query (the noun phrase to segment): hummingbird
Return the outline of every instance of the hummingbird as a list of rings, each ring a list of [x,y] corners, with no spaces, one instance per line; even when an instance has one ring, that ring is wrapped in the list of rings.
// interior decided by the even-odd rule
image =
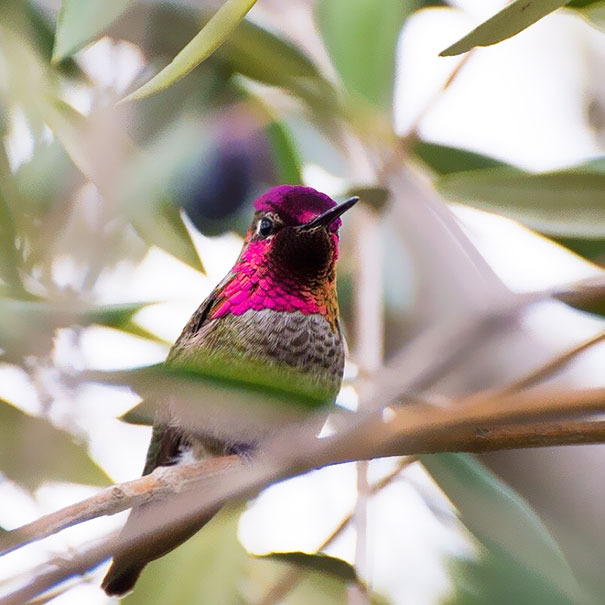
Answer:
[[[294,384],[321,406],[333,403],[341,386],[345,356],[345,346],[339,320],[336,286],[336,266],[339,250],[340,216],[359,200],[355,196],[339,205],[329,196],[309,187],[282,185],[271,189],[254,202],[255,211],[240,254],[231,270],[194,313],[171,349],[165,363],[170,366],[221,371],[230,376],[253,373],[256,384],[270,388],[276,381]],[[247,419],[234,428],[232,419],[216,420],[211,413],[193,427],[168,410],[155,420],[143,475],[149,474],[157,467],[187,463],[213,456],[238,455],[244,457],[253,456],[275,429]],[[155,536],[145,544],[121,545],[101,586],[108,595],[122,595],[132,589],[146,564],[164,555],[197,533],[218,511],[212,510],[178,527],[160,528]],[[122,533],[132,530],[144,505],[132,510]]]

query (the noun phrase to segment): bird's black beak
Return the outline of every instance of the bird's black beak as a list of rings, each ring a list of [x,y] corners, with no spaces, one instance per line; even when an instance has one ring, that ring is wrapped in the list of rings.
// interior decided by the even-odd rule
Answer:
[[[355,196],[321,214],[309,222],[302,225],[298,228],[305,231],[313,229],[319,226],[328,227],[335,219],[339,217],[353,206],[359,201],[359,197]]]

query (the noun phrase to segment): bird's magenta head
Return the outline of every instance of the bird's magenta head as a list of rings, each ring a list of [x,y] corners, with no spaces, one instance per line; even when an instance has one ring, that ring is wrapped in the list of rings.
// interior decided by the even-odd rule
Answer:
[[[339,205],[330,197],[309,187],[283,185],[271,189],[254,202],[255,213],[241,253],[232,271],[234,279],[226,289],[227,299],[217,310],[217,316],[227,313],[241,314],[248,308],[269,308],[277,310],[325,314],[331,317],[336,313],[335,268],[338,253],[340,216],[357,202],[359,198],[352,198]],[[248,288],[253,292],[244,295]]]
[[[256,211],[251,225],[247,234],[246,243],[243,253],[248,260],[276,266],[294,278],[319,277],[335,262],[338,256],[338,232],[342,224],[340,216],[357,202],[359,198],[353,198],[339,205],[327,195],[309,187],[282,185],[271,189],[255,201],[254,206]]]
[[[309,222],[321,214],[337,206],[336,202],[327,195],[309,187],[300,186],[280,185],[269,190],[255,201],[254,207],[258,214],[263,215],[276,214],[284,224],[301,225]],[[329,226],[331,232],[337,233],[342,223],[340,219],[335,219]]]

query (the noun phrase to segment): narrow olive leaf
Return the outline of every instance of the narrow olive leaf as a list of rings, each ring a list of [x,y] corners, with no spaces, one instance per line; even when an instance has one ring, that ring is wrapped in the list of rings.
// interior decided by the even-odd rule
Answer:
[[[204,274],[205,270],[179,209],[169,203],[164,203],[152,209],[147,213],[141,212],[135,213],[130,222],[143,240],[150,245],[156,245],[200,272]]]
[[[410,152],[436,173],[441,176],[453,173],[490,168],[503,167],[508,166],[506,163],[491,157],[467,150],[418,140],[416,140],[411,147]],[[519,170],[520,173],[524,171]]]
[[[114,176],[107,173],[107,166],[111,158],[106,157],[107,149],[99,150],[99,144],[108,142],[100,140],[100,129],[104,126],[104,122],[94,123],[90,116],[86,117],[68,104],[60,100],[48,101],[44,104],[44,120],[63,146],[67,154],[82,174],[94,183],[103,195],[112,183],[108,183]],[[135,146],[126,135],[120,132],[120,138],[112,140],[113,150],[117,157],[125,156],[130,157],[136,152]]]
[[[244,18],[257,0],[227,0],[196,36],[186,45],[168,65],[149,81],[121,101],[126,102],[143,98],[160,91],[168,87],[185,76],[210,55],[226,40],[229,35]]]
[[[198,364],[203,366],[198,371],[173,364],[153,366],[113,372],[99,371],[82,371],[75,379],[76,383],[93,382],[131,386],[144,401],[128,412],[123,419],[133,424],[147,424],[155,416],[157,403],[168,400],[172,401],[174,413],[192,426],[207,426],[208,422],[217,423],[229,423],[232,439],[248,438],[253,427],[266,432],[270,426],[282,426],[286,423],[303,422],[309,419],[309,413],[327,403],[315,385],[305,378],[301,378],[282,368],[270,368],[262,364],[242,360],[208,359],[206,355]]]
[[[56,64],[83,47],[97,37],[127,9],[132,0],[87,0],[83,2],[79,0],[62,0],[61,7],[58,18],[55,37],[55,43],[52,56],[52,62]]]
[[[256,557],[260,560],[266,560],[286,563],[300,568],[307,571],[313,571],[328,574],[348,583],[357,582],[357,575],[355,569],[351,564],[341,559],[324,554],[310,554],[302,552],[274,552],[267,555]]]
[[[384,209],[391,196],[390,191],[384,187],[376,186],[363,186],[359,187],[353,186],[346,191],[345,197],[359,197],[361,201],[367,204],[375,210],[380,211]]]
[[[274,162],[277,168],[279,182],[293,185],[302,184],[301,164],[299,156],[295,148],[292,140],[285,126],[281,123],[274,121],[267,125],[265,131],[271,147]]]
[[[605,31],[605,0],[573,0],[565,7],[571,9],[581,16],[590,24],[602,31]]]
[[[157,402],[152,399],[146,399],[135,406],[119,417],[120,420],[127,423],[141,426],[149,426],[153,425],[158,409]]]
[[[0,471],[12,480],[33,490],[45,481],[64,481],[84,484],[103,485],[110,483],[109,479],[105,474],[88,456],[85,446],[77,443],[71,434],[55,427],[44,419],[34,417],[23,412],[7,402],[0,400]]]
[[[95,324],[123,330],[133,333],[138,326],[132,322],[132,317],[141,309],[151,303],[135,303],[100,306],[91,306],[55,303],[38,300],[24,300],[2,296],[0,300],[0,346],[8,351],[32,354],[41,346],[50,342],[56,329],[72,325],[87,326]]]
[[[503,214],[548,235],[595,239],[605,237],[605,172],[585,166],[547,173],[529,174],[507,167],[476,170],[446,175],[436,181],[436,188],[448,198],[486,210]]]
[[[334,65],[338,71],[346,88],[352,93],[381,108],[387,110],[391,109],[395,68],[395,50],[400,31],[406,18],[413,11],[414,3],[395,0],[323,0],[316,4],[316,15],[321,35]]]
[[[573,307],[583,311],[599,315],[605,316],[605,281],[602,276],[593,278],[589,278],[573,285],[573,288],[562,288],[552,293],[553,297]],[[601,250],[603,253],[603,241],[601,241]]]
[[[79,314],[79,320],[85,325],[91,323],[95,323],[109,327],[120,328],[131,320],[136,313],[149,304],[154,303],[124,303],[93,307],[85,310]]]
[[[467,454],[438,454],[421,456],[422,464],[458,510],[462,521],[471,532],[489,548],[492,543],[528,568],[534,571],[572,599],[577,593],[578,586],[571,570],[560,548],[538,516],[518,493],[497,478],[477,459]]]
[[[570,0],[514,0],[499,12],[473,30],[468,34],[441,52],[439,56],[451,56],[461,54],[468,51],[477,46],[489,46],[507,39],[517,34],[550,13],[567,4]]]
[[[0,185],[0,278],[7,282],[16,292],[23,291],[21,280],[18,269],[21,262],[21,256],[16,246],[16,235],[14,222],[12,213],[2,193],[2,188]]]
[[[496,545],[490,545],[489,549],[480,549],[476,558],[454,557],[446,563],[452,584],[451,593],[440,605],[450,605],[521,604],[575,605],[579,602],[562,593],[542,577]],[[587,598],[586,603],[597,603]]]
[[[218,51],[218,56],[231,65],[232,69],[245,76],[271,85],[289,87],[293,81],[308,80],[312,81],[319,85],[327,85],[314,63],[296,46],[255,24],[247,21],[242,21],[229,36],[225,43]]]
[[[124,210],[134,228],[147,244],[157,246],[199,271],[204,272],[204,268],[188,231],[178,210],[165,200],[157,200],[152,191],[165,187],[170,176],[169,171],[175,164],[166,167],[167,161],[160,164],[157,160],[157,149],[139,151],[131,140],[122,132],[114,142],[116,152],[130,161],[129,169],[123,177],[125,181],[120,189]],[[45,119],[78,169],[99,188],[102,194],[112,195],[113,191],[106,191],[116,186],[106,168],[110,162],[97,148],[98,133],[94,133],[90,120],[64,102],[48,103]],[[191,141],[181,141],[181,148],[186,151],[190,148]],[[174,136],[165,147],[173,153]],[[96,129],[103,124],[95,124]],[[177,136],[182,130],[178,128]]]
[[[22,3],[21,9],[25,18],[27,19],[28,31],[31,37],[31,41],[44,60],[50,63],[55,43],[56,30],[55,20],[50,18],[46,11],[36,3],[29,1]],[[56,68],[62,75],[79,80],[82,82],[91,82],[85,73],[73,59],[68,58],[59,62]]]
[[[156,604],[187,605],[194,603],[225,604],[245,603],[249,601],[242,598],[241,591],[245,583],[245,568],[248,556],[236,537],[240,511],[225,508],[200,532],[177,549],[151,564],[138,580],[136,589],[121,601],[126,605],[152,605]]]
[[[605,238],[599,239],[588,239],[573,237],[558,236],[560,237],[552,237],[551,239],[580,256],[602,267],[605,267]]]

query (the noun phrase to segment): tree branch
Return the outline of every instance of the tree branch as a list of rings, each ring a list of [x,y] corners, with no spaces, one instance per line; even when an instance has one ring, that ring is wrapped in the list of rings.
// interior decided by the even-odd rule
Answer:
[[[124,510],[186,491],[192,484],[196,484],[217,476],[242,463],[237,455],[218,458],[212,458],[195,464],[170,467],[159,467],[152,473],[143,477],[104,489],[96,495],[42,517],[28,524],[4,534],[0,539],[0,557],[31,542],[40,540],[72,526],[98,517],[114,515]]]
[[[410,422],[397,440],[389,429],[381,435],[373,431],[368,431],[380,440],[356,452],[349,448],[338,456],[322,461],[321,466],[355,460],[389,456],[447,452],[486,452],[496,450],[605,442],[605,421],[567,421],[563,422],[540,422],[528,424],[476,424],[461,422],[435,428],[430,421],[421,431]],[[38,519],[31,523],[6,533],[0,540],[0,556],[32,542],[42,539],[73,525],[101,516],[112,515],[132,507],[180,494],[194,488],[203,488],[204,484],[243,465],[237,455],[206,460],[190,465],[158,468],[150,475],[104,489],[96,495]],[[581,392],[574,402],[574,409],[593,411],[605,408],[605,389]],[[436,411],[438,415],[455,415],[454,411],[421,405],[400,408],[396,415],[412,418],[411,414]],[[516,397],[521,402],[508,411],[510,416],[519,407],[529,415],[530,399],[526,397]],[[391,423],[381,423],[384,428],[394,423],[400,426],[407,422],[405,418],[395,418]],[[306,465],[299,472],[310,470],[314,465]],[[359,446],[358,440],[352,447]]]

